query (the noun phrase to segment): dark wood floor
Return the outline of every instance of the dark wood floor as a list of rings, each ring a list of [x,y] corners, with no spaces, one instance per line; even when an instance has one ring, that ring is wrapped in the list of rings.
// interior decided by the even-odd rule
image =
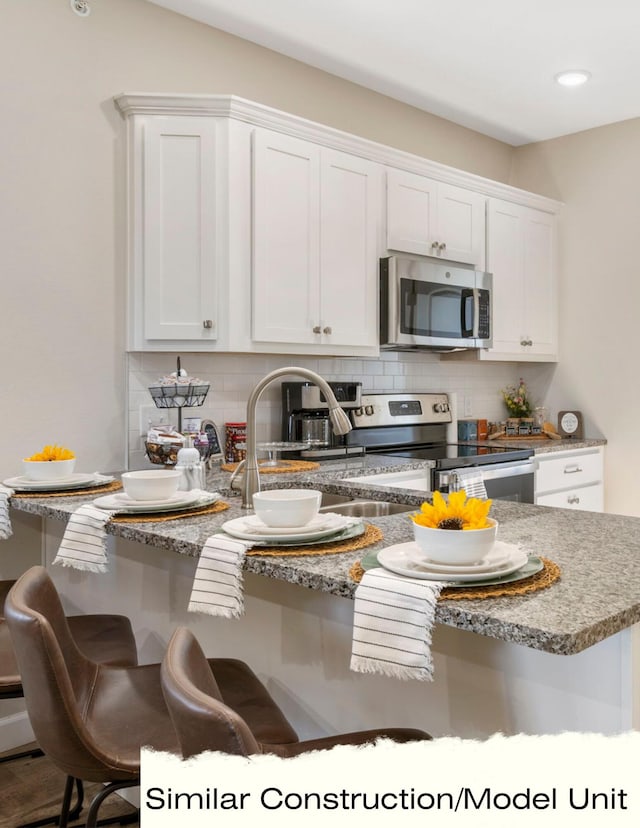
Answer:
[[[22,824],[55,815],[59,813],[66,777],[45,756],[34,758],[26,758],[0,763],[0,828],[17,828]],[[99,819],[132,813],[132,807],[117,796],[112,794],[100,807]],[[99,785],[88,783],[85,787],[85,806],[79,820],[69,823],[69,827],[83,825],[92,796],[99,790]],[[134,828],[140,823],[128,823]],[[7,754],[0,754],[1,759]]]

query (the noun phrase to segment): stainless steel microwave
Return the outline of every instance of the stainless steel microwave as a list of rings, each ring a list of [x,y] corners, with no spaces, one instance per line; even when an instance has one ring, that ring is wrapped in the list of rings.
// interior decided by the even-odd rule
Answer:
[[[407,350],[426,349],[446,351],[492,347],[492,274],[433,262],[425,258],[392,256],[380,259],[380,347],[389,350]]]

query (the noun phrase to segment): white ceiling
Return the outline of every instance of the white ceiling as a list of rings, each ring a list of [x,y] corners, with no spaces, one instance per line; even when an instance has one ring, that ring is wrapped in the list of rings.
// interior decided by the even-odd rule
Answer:
[[[513,145],[520,145],[640,116],[640,2],[636,0],[150,0],[155,3]],[[554,83],[555,73],[572,67],[590,70],[593,79],[583,87],[568,89]]]

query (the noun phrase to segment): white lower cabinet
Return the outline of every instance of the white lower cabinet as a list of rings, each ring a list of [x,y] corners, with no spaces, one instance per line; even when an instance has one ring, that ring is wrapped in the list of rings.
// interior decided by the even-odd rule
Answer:
[[[554,452],[546,454],[536,455],[535,490],[535,504],[540,505],[599,512],[604,510],[604,488],[603,449],[598,447]]]

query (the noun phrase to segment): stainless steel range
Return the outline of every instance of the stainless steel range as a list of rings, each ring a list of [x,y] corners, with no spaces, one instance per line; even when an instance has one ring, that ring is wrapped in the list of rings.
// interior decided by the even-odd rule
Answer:
[[[348,442],[364,446],[367,453],[372,453],[434,461],[434,467],[431,473],[431,490],[446,492],[452,488],[452,479],[457,472],[474,469],[480,473],[489,497],[532,503],[534,499],[534,466],[532,449],[513,449],[495,446],[489,441],[481,443],[447,443],[447,426],[452,420],[448,395],[443,393],[362,393],[360,406],[349,412],[354,429],[345,436]]]

